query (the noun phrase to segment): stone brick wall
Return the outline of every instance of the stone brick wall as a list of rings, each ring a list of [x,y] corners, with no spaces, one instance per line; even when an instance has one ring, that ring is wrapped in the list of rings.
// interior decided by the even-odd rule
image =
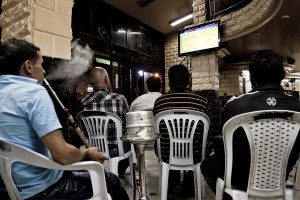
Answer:
[[[213,90],[218,91],[219,89],[219,75],[218,62],[218,58],[215,52],[210,52],[212,53],[208,53],[197,56],[193,56],[192,59],[191,65],[192,77],[192,84],[193,82],[192,90]]]
[[[177,64],[181,63],[184,58],[185,57],[178,57],[178,41],[177,32],[176,32],[169,34],[167,38],[166,37],[165,45],[164,50],[165,48],[165,91],[169,91],[170,88],[169,87],[168,71],[171,66]]]
[[[241,94],[242,89],[240,83],[241,85],[241,80],[240,73],[238,70],[234,69],[235,70],[224,70],[220,71],[220,82],[219,95],[222,96],[223,96],[224,93],[227,93],[228,96],[232,96]]]
[[[2,29],[2,36],[1,41],[4,41],[10,38],[15,38],[24,39],[35,44],[41,48],[42,55],[54,58],[69,59],[71,58],[71,42],[72,38],[71,23],[71,19],[73,0],[63,0],[65,1],[57,0],[2,0],[2,14],[0,17],[0,22]]]

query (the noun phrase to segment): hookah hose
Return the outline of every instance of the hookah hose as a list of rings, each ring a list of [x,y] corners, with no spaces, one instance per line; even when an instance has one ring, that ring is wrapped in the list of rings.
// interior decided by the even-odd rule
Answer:
[[[89,148],[90,147],[85,136],[82,132],[79,126],[75,121],[73,117],[69,112],[68,110],[62,103],[58,97],[55,92],[46,79],[44,79],[45,86],[49,89],[50,92],[57,102],[62,109],[67,115],[67,119],[68,121],[75,131],[75,132],[79,137],[82,141],[86,147],[87,148]]]

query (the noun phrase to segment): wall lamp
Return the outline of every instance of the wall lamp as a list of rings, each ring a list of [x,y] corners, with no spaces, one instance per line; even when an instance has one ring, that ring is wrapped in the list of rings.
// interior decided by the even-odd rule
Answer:
[[[170,22],[169,22],[171,26],[175,26],[192,18],[193,17],[193,13],[190,13],[178,19],[173,20]]]

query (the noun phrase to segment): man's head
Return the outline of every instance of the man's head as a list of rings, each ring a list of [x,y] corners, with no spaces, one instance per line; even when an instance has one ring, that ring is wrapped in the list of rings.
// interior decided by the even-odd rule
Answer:
[[[258,84],[265,84],[267,83],[280,84],[282,80],[285,76],[285,72],[283,64],[283,57],[274,52],[274,51],[265,49],[267,50],[262,50],[258,51],[252,56],[251,57],[249,63],[249,69],[251,82],[254,87]]]
[[[107,71],[104,68],[100,67],[94,67],[89,71],[89,75],[91,86],[96,88],[107,89],[112,90],[111,85]]]
[[[168,72],[169,80],[169,85],[171,89],[179,88],[183,88],[190,87],[191,81],[191,77],[189,72],[187,68],[183,65],[175,65],[171,67],[170,67]]]
[[[44,76],[45,72],[42,66],[43,60],[42,56],[40,52],[40,48],[31,43],[24,40],[11,39],[1,45],[0,56],[0,75],[17,75],[37,79],[40,84],[43,84]]]
[[[146,81],[147,88],[149,92],[160,92],[161,86],[161,78],[159,77],[154,76],[150,76]]]

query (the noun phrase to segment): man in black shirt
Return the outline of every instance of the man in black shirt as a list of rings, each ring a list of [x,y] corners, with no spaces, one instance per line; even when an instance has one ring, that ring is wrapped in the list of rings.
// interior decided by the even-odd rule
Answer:
[[[241,95],[237,97],[232,97],[225,106],[224,111],[224,122],[237,115],[254,111],[263,110],[290,110],[300,112],[300,104],[299,100],[292,96],[286,94],[280,84],[285,77],[285,72],[283,62],[283,58],[271,50],[260,50],[250,58],[249,64],[250,80],[252,85],[252,89],[249,93]],[[233,164],[232,185],[237,188],[243,190],[247,190],[248,179],[250,167],[250,149],[246,135],[242,129],[237,129],[233,138]],[[201,165],[201,171],[211,189],[215,192],[216,188],[216,181],[218,177],[224,178],[224,152],[215,152],[215,154],[204,160]],[[298,135],[290,156],[287,168],[287,174],[289,174],[299,157],[300,147],[300,137]]]

